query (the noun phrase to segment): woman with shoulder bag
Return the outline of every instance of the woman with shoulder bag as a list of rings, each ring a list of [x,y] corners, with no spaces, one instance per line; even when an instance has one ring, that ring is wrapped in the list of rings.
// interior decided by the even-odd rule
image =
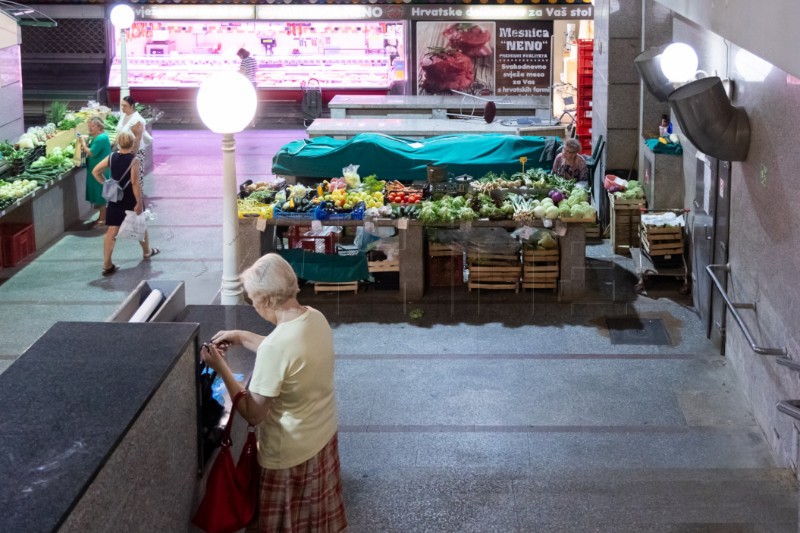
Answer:
[[[238,412],[251,424],[258,426],[258,462],[261,467],[260,489],[256,519],[247,530],[262,533],[340,533],[347,528],[339,461],[337,408],[334,387],[334,348],[331,328],[322,313],[297,301],[298,283],[291,265],[277,254],[266,254],[240,275],[244,286],[258,315],[277,326],[266,338],[248,330],[219,331],[200,351],[204,362],[218,373],[232,398],[238,395],[244,388],[234,377],[224,358],[228,345],[240,345],[257,354],[248,392],[236,406]]]
[[[118,266],[113,264],[112,257],[116,238],[127,211],[133,211],[137,214],[141,214],[144,209],[141,183],[139,177],[139,166],[133,150],[135,138],[132,132],[125,131],[118,134],[117,139],[119,151],[111,154],[95,166],[92,172],[95,179],[101,184],[105,183],[103,172],[110,167],[111,177],[122,191],[122,196],[116,201],[109,201],[106,211],[106,223],[107,229],[104,238],[104,259],[102,275],[107,276],[113,274],[118,270]],[[150,246],[147,231],[139,245],[141,245],[144,259],[148,259],[159,253],[159,249]]]

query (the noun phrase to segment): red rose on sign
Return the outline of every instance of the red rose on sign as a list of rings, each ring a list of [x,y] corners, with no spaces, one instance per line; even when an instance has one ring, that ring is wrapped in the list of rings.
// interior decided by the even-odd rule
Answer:
[[[447,28],[443,34],[447,39],[449,46],[459,50],[471,57],[482,57],[491,55],[492,51],[487,44],[491,39],[491,33],[477,25],[469,23],[456,23]]]
[[[468,88],[474,82],[474,64],[471,58],[457,50],[446,49],[444,50],[433,50],[424,56],[421,62],[420,67],[425,77],[420,86],[427,92],[437,93],[452,89],[461,90]]]

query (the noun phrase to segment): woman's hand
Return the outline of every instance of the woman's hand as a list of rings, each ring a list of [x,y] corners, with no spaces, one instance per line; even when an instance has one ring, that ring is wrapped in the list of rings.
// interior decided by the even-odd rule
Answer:
[[[229,346],[242,344],[239,330],[230,330],[226,331],[224,330],[218,332],[212,337],[211,341],[216,347],[224,352]]]
[[[227,366],[224,357],[224,352],[220,351],[214,344],[206,343],[201,347],[201,356],[204,363],[215,371],[220,373],[222,369]]]
[[[143,211],[142,205],[141,202],[137,202],[134,208],[135,213],[138,215],[140,215]]]

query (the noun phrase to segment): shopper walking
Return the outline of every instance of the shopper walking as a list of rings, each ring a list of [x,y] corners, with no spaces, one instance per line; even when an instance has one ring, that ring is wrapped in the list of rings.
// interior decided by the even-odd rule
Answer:
[[[245,289],[259,315],[277,327],[266,338],[246,330],[219,331],[201,351],[204,361],[222,377],[232,398],[244,388],[234,377],[223,356],[228,345],[241,345],[257,354],[248,393],[238,402],[237,411],[252,424],[258,425],[259,461],[262,468],[257,519],[252,526],[260,533],[339,533],[347,527],[347,521],[344,507],[338,448],[338,426],[334,384],[334,353],[332,330],[322,313],[297,301],[298,279],[289,263],[277,254],[266,254],[240,276]]]
[[[79,136],[78,141],[80,148],[86,155],[86,174],[85,199],[100,211],[96,223],[97,227],[105,224],[107,203],[102,194],[102,185],[97,180],[92,178],[93,170],[98,163],[110,155],[111,151],[111,144],[105,128],[103,119],[97,116],[92,116],[87,121],[89,137]],[[103,174],[105,180],[111,176],[107,169]]]
[[[236,52],[241,61],[240,62],[239,72],[245,76],[257,90],[257,62],[250,52],[244,48],[241,48]],[[257,108],[256,111],[249,127],[255,127],[255,115],[257,115]],[[257,97],[255,102],[258,102]]]
[[[256,85],[257,63],[254,57],[250,53],[249,51],[244,48],[240,48],[237,53],[237,54],[240,59],[240,65],[239,72],[245,76],[255,87]]]
[[[152,143],[152,136],[145,130],[146,121],[136,110],[135,106],[137,102],[131,95],[123,97],[121,104],[121,109],[122,115],[116,127],[117,136],[122,132],[129,131],[134,135],[135,139],[132,151],[138,159],[139,173],[138,181],[143,184],[144,172],[144,149]]]
[[[136,157],[133,152],[135,137],[131,131],[122,131],[117,137],[118,151],[111,154],[97,164],[93,170],[93,176],[101,185],[104,181],[103,173],[110,168],[111,179],[117,182],[119,187],[123,189],[123,197],[118,201],[108,203],[106,214],[106,233],[104,237],[104,259],[102,275],[107,276],[116,272],[119,268],[112,261],[112,256],[119,228],[126,216],[126,211],[133,211],[140,215],[143,211],[144,207],[141,184],[139,178],[139,167],[136,163]],[[158,248],[150,247],[147,231],[140,243],[143,253],[143,259],[147,260],[160,252]]]

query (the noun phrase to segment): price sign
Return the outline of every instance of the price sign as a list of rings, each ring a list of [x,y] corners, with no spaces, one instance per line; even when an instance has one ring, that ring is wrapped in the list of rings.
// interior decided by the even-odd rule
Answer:
[[[257,230],[262,232],[265,231],[266,227],[266,219],[264,218],[259,217],[257,221],[256,226]]]
[[[402,230],[406,230],[408,227],[408,218],[403,217],[405,218],[402,218],[398,219],[397,224],[397,228]]]
[[[368,233],[374,233],[375,229],[374,223],[371,221],[365,221],[364,224],[364,230]]]
[[[318,231],[322,229],[322,222],[318,220],[313,220],[311,226],[312,231]]]

